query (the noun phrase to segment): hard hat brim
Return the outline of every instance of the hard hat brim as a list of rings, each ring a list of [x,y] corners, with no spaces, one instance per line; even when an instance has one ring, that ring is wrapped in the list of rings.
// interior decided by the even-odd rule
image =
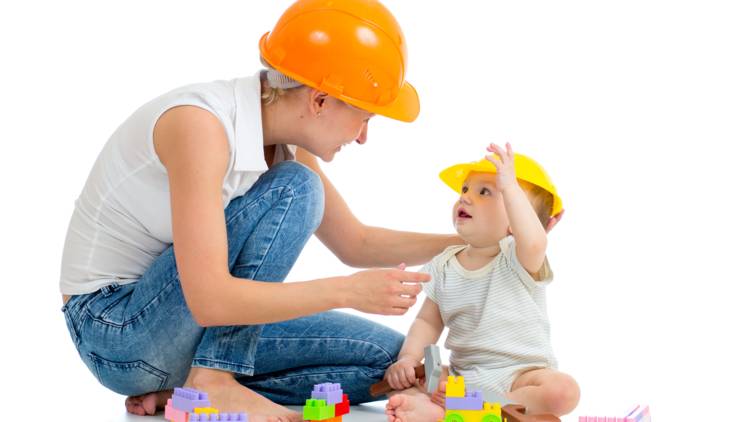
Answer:
[[[379,106],[348,97],[339,97],[339,99],[364,110],[386,117],[405,122],[413,122],[418,117],[420,110],[420,101],[416,89],[409,83],[405,81],[404,82],[395,101],[385,106]]]
[[[439,177],[447,186],[460,195],[463,184],[466,179],[471,172],[493,173],[497,173],[497,168],[486,158],[476,162],[458,164],[447,168],[440,172]],[[525,177],[517,172],[517,178],[541,187],[549,192],[553,195],[552,217],[562,211],[562,201],[558,194],[554,185],[546,185],[542,183],[535,177]],[[517,153],[515,155],[517,159],[521,155]],[[524,160],[529,158],[522,156]]]

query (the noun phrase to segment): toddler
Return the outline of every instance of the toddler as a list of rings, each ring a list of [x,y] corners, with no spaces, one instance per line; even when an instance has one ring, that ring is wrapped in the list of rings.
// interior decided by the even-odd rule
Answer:
[[[389,422],[433,422],[444,417],[445,378],[447,374],[463,376],[466,384],[489,395],[504,395],[511,401],[526,406],[528,414],[552,414],[559,416],[571,412],[579,401],[579,387],[570,375],[557,371],[557,364],[551,348],[546,306],[545,288],[552,280],[552,272],[546,257],[547,236],[545,228],[550,229],[561,216],[562,204],[554,186],[540,165],[527,157],[513,153],[509,144],[503,149],[492,143],[487,149],[491,154],[479,162],[456,165],[441,172],[440,178],[461,195],[453,208],[453,221],[457,232],[467,245],[450,246],[421,269],[432,276],[432,281],[424,284],[426,299],[405,340],[397,361],[387,371],[385,377],[392,388],[403,391],[391,396],[386,407]],[[424,346],[436,343],[446,325],[449,329],[445,345],[451,351],[449,368],[445,368],[438,391],[430,397],[416,382],[414,369],[422,359]]]

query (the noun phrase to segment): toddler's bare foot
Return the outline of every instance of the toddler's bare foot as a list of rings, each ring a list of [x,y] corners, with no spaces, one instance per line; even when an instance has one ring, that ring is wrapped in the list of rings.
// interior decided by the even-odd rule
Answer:
[[[125,403],[127,412],[140,416],[153,415],[158,411],[163,410],[169,398],[171,398],[173,390],[166,390],[158,392],[150,393],[138,396],[131,396],[126,399]]]
[[[391,396],[386,405],[386,412],[389,422],[433,422],[444,418],[444,412],[443,408],[432,402],[430,396],[422,394],[418,395],[400,394]]]
[[[232,374],[226,372],[203,368],[193,368],[184,386],[206,392],[212,407],[217,409],[221,412],[247,412],[250,422],[302,422],[302,415],[275,403],[257,393],[238,383]]]

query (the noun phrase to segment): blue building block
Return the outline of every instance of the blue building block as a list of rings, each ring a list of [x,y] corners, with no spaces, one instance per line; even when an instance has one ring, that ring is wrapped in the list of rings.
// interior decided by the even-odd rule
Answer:
[[[189,388],[175,388],[172,398],[172,407],[186,412],[191,413],[196,408],[210,407],[210,404],[207,393],[197,390]]]
[[[328,405],[334,405],[342,402],[342,398],[343,392],[339,383],[324,383],[315,385],[313,390],[310,397],[314,399],[325,400]]]
[[[461,398],[457,397],[446,397],[445,406],[446,410],[483,410],[483,395],[482,391],[467,391],[465,397]]]

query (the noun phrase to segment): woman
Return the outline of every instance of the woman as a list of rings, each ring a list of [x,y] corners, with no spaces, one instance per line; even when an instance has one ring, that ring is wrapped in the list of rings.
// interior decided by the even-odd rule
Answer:
[[[186,86],[163,95],[142,106],[115,131],[94,165],[71,218],[63,256],[61,280],[66,324],[82,359],[105,387],[131,397],[125,402],[130,413],[151,414],[163,406],[172,388],[183,385],[208,391],[212,406],[224,411],[246,411],[259,420],[295,420],[301,417],[278,404],[302,404],[315,383],[342,382],[353,404],[369,400],[368,385],[380,380],[399,352],[403,335],[365,319],[330,310],[337,308],[352,308],[375,314],[402,315],[413,305],[427,275],[395,269],[370,269],[347,276],[292,283],[282,283],[312,233],[346,264],[362,268],[420,264],[460,240],[457,236],[419,234],[368,227],[358,221],[317,164],[317,158],[329,162],[347,142],[366,143],[369,119],[377,114],[405,121],[414,121],[420,108],[416,91],[404,80],[406,49],[398,23],[380,3],[362,0],[344,2],[303,0],[292,5],[260,42],[260,53],[269,69],[247,78]]]

